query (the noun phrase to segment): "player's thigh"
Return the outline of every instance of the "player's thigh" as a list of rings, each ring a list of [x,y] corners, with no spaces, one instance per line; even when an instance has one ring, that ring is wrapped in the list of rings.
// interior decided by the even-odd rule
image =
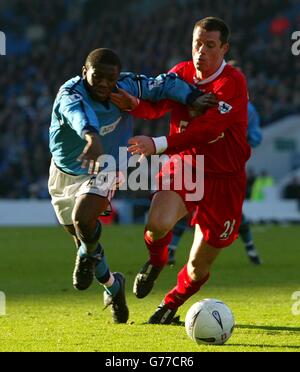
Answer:
[[[186,216],[188,213],[187,209],[180,195],[173,191],[160,191],[155,194],[152,200],[149,212],[148,221],[147,226],[152,227],[150,226],[160,227],[163,229],[172,229],[177,222],[179,220]]]
[[[74,176],[64,173],[57,168],[52,160],[50,171],[49,179],[48,183],[49,193],[51,197],[51,202],[55,211],[57,217],[61,225],[72,225],[72,213],[75,203],[76,195],[83,181],[90,178],[89,177],[83,176]]]
[[[102,213],[106,211],[114,195],[116,186],[119,182],[119,177],[117,172],[101,172],[82,183],[81,187],[76,194],[76,200],[72,215],[73,222],[77,230],[78,226],[78,223],[89,226],[95,222]]]
[[[77,197],[76,200],[72,215],[73,222],[76,226],[79,223],[88,225],[96,220],[102,213],[106,211],[109,205],[109,199],[105,197],[100,196],[96,194],[84,194]]]
[[[189,258],[188,263],[188,271],[191,276],[197,276],[196,280],[200,280],[202,275],[203,276],[207,274],[211,266],[220,253],[221,250],[210,245],[205,241],[199,225],[197,223],[195,226],[195,232],[193,244],[191,249]]]

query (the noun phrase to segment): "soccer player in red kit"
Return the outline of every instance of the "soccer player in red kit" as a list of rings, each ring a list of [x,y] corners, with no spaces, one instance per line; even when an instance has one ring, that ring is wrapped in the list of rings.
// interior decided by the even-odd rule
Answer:
[[[250,155],[250,148],[247,142],[247,109],[248,99],[246,82],[242,73],[224,61],[224,57],[229,47],[229,29],[225,22],[215,17],[208,17],[197,22],[194,28],[192,50],[193,60],[180,63],[171,70],[187,82],[195,84],[205,93],[213,93],[217,98],[219,106],[207,110],[202,116],[194,117],[186,106],[170,101],[166,101],[155,104],[143,101],[131,112],[136,116],[149,119],[156,118],[171,110],[170,136],[154,138],[143,136],[131,138],[129,150],[132,154],[150,155],[163,153],[170,154],[179,154],[183,159],[185,155],[204,155],[204,197],[198,201],[186,201],[187,190],[183,187],[180,191],[174,188],[169,191],[158,191],[153,197],[145,230],[145,242],[150,254],[150,259],[136,276],[134,287],[134,292],[138,298],[143,298],[150,292],[160,272],[167,263],[168,255],[168,246],[171,240],[171,231],[176,223],[190,212],[194,212],[193,221],[195,228],[195,236],[188,261],[178,275],[177,285],[165,297],[163,301],[148,322],[155,324],[170,324],[178,308],[202,287],[208,279],[211,267],[222,248],[229,246],[238,236],[238,231],[241,221],[242,209],[246,188],[246,178],[245,165]],[[160,173],[161,180],[168,173],[174,176],[180,170],[176,165],[170,169],[167,164]]]

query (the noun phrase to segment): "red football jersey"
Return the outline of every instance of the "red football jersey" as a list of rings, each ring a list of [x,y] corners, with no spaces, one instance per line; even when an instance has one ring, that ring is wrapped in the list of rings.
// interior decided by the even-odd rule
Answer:
[[[180,153],[205,156],[205,174],[214,176],[235,176],[245,171],[245,165],[250,156],[250,147],[247,141],[247,135],[248,115],[247,110],[248,100],[247,85],[243,74],[230,65],[223,63],[217,72],[207,79],[201,81],[197,81],[195,68],[192,61],[177,64],[170,72],[175,72],[184,80],[199,87],[205,93],[213,92],[219,101],[219,106],[209,110],[204,114],[194,119],[190,117],[187,107],[177,102],[167,100],[156,103],[142,101],[136,109],[132,111],[133,115],[146,119],[152,119],[160,117],[171,110],[170,133],[167,137],[168,147],[165,153],[170,154]]]

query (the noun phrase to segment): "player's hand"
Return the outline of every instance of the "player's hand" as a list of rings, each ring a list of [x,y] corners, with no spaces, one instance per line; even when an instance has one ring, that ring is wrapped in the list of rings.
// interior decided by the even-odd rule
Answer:
[[[130,111],[134,109],[138,106],[139,102],[138,98],[131,95],[129,93],[122,89],[118,88],[118,93],[111,93],[110,98],[112,103],[119,107],[120,110],[125,111]]]
[[[100,136],[96,133],[89,133],[84,136],[87,142],[87,143],[81,154],[78,158],[77,160],[81,162],[82,162],[81,168],[88,168],[88,173],[91,174],[95,174],[99,172],[100,165],[97,161],[98,158],[102,155],[103,155],[103,148],[101,143]]]
[[[147,136],[137,136],[129,139],[128,143],[129,143],[128,151],[133,155],[139,154],[145,156],[153,155],[156,154],[156,148],[152,138]]]
[[[218,105],[218,101],[213,93],[207,93],[197,98],[192,104],[189,109],[190,115],[192,118],[203,114],[210,108],[217,107]]]

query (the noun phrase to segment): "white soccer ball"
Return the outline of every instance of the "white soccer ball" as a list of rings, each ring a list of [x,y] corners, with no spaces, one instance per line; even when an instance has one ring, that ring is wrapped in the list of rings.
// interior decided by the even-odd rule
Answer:
[[[234,315],[228,306],[221,301],[216,299],[205,299],[192,305],[186,315],[185,324],[187,335],[198,344],[205,344],[220,345],[225,343],[231,337],[235,324]]]

